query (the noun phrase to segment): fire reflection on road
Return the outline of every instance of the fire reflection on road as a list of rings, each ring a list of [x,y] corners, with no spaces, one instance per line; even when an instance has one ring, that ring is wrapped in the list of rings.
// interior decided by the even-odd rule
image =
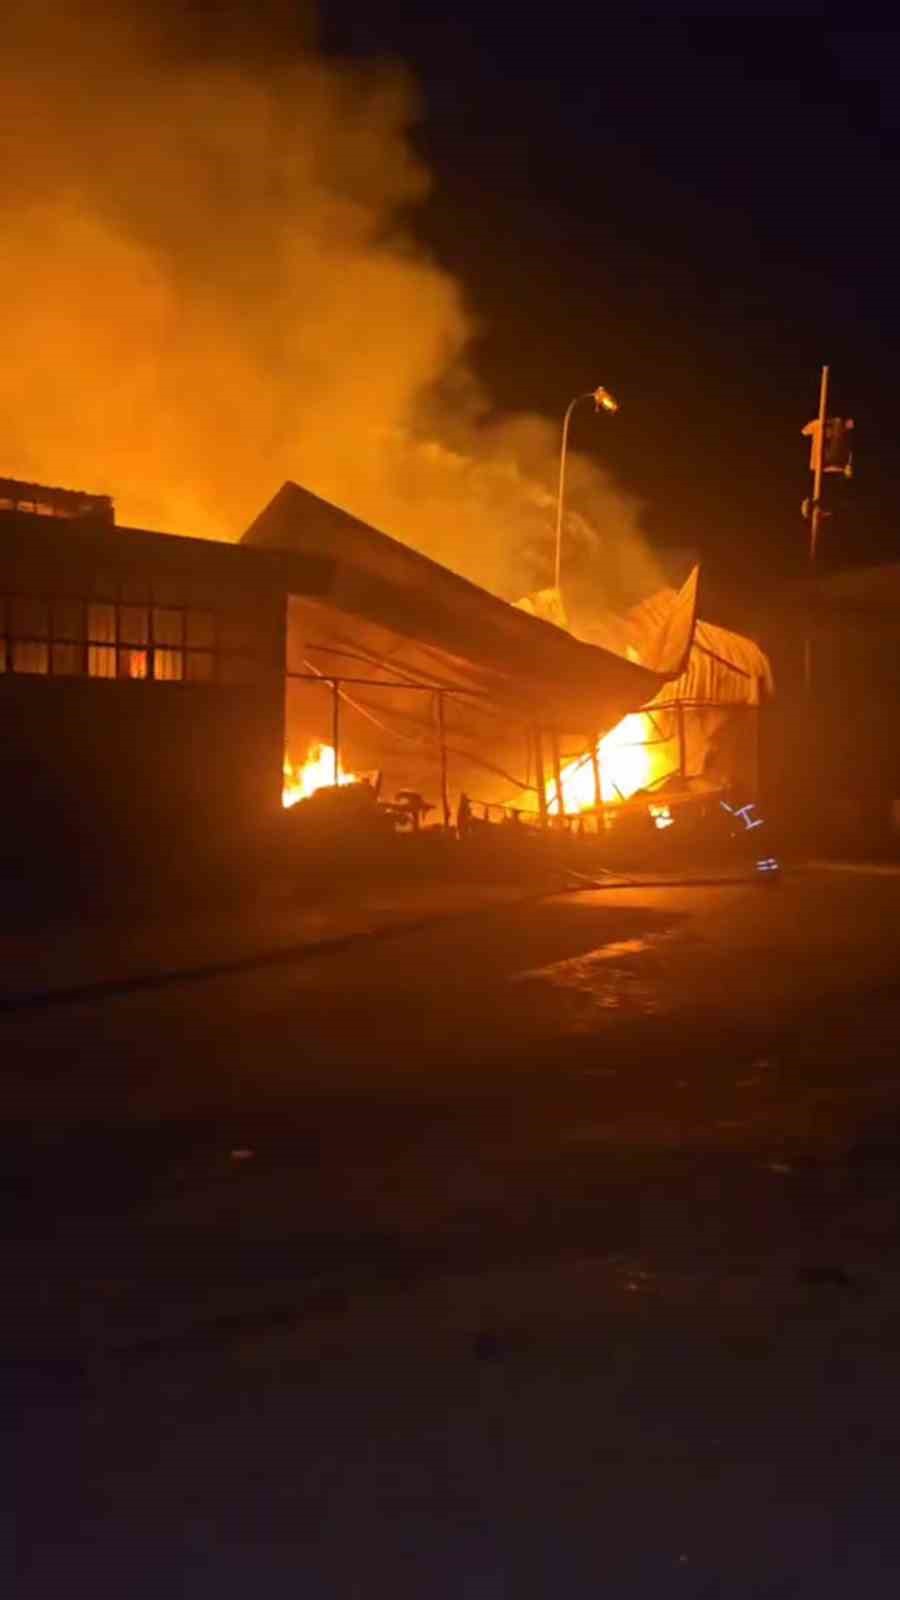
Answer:
[[[660,942],[659,937],[642,937],[612,942],[581,954],[515,975],[510,981],[520,993],[524,988],[540,1008],[541,997],[547,1006],[568,1011],[567,1026],[576,1030],[588,1027],[595,1013],[623,1009],[635,1015],[652,1015],[661,1008],[657,982],[658,960],[653,959]]]

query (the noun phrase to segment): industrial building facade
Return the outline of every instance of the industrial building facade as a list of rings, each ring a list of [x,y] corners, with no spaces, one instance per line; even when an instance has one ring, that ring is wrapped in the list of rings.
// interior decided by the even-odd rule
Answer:
[[[284,590],[272,568],[232,546],[117,527],[89,503],[75,515],[48,492],[41,509],[0,509],[0,869],[6,901],[39,912],[71,901],[122,902],[210,879],[277,815],[283,735]]]

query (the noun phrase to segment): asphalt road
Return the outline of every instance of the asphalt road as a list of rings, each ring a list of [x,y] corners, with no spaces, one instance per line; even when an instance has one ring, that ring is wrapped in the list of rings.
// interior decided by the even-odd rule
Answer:
[[[892,1510],[900,1339],[900,1109],[896,988],[900,875],[824,869],[796,873],[776,887],[591,892],[493,909],[302,963],[0,1018],[6,1099],[5,1372],[22,1427],[17,1594],[50,1594],[64,1581],[155,1596],[175,1583],[187,1592],[391,1596],[694,1595],[894,1593],[900,1557]]]

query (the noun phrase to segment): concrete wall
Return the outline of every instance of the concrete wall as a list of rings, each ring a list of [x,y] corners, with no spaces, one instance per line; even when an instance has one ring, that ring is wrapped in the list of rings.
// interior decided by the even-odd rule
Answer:
[[[775,657],[779,697],[763,719],[763,771],[765,804],[780,817],[789,839],[805,850],[828,854],[881,855],[894,851],[899,843],[892,817],[894,799],[900,795],[900,736],[897,725],[897,708],[900,703],[900,639],[894,629],[876,620],[838,618],[816,625],[812,647],[812,693],[807,695],[804,680],[803,628],[800,624]]]
[[[246,550],[124,529],[74,527],[45,517],[0,522],[0,593],[7,597],[6,671],[0,671],[0,916],[45,918],[59,911],[128,908],[138,915],[152,905],[180,917],[191,898],[211,896],[243,873],[252,880],[255,861],[281,815],[280,795],[284,734],[284,591]],[[216,614],[222,654],[208,654],[203,663],[216,682],[157,681],[152,652],[147,652],[146,678],[91,677],[87,638],[80,657],[83,676],[9,670],[15,653],[9,619],[22,595],[40,597],[51,619],[59,595],[75,597],[88,608],[96,595],[126,606],[197,608]],[[248,634],[250,655],[234,656],[224,642],[235,626]]]
[[[196,685],[18,677],[0,677],[0,866],[6,899],[25,907],[31,899],[43,906],[144,901],[150,895],[201,892],[255,848],[279,809],[282,744],[282,684],[242,686]]]

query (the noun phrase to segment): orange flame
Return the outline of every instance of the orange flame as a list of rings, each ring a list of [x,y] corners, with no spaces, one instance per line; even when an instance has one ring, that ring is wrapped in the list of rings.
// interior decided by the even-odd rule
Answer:
[[[600,773],[602,802],[609,803],[625,800],[671,771],[671,755],[661,743],[649,743],[654,737],[652,725],[643,712],[628,715],[598,742],[597,754]],[[589,756],[565,764],[561,772],[564,809],[569,815],[595,806],[593,769]],[[546,785],[548,809],[552,815],[559,810],[555,782],[551,780]]]
[[[285,808],[290,808],[301,800],[308,798],[320,788],[335,786],[335,754],[332,746],[321,743],[310,743],[304,764],[294,766],[287,751],[284,757],[282,803]],[[354,774],[345,772],[338,761],[337,783],[342,786],[358,781]]]

